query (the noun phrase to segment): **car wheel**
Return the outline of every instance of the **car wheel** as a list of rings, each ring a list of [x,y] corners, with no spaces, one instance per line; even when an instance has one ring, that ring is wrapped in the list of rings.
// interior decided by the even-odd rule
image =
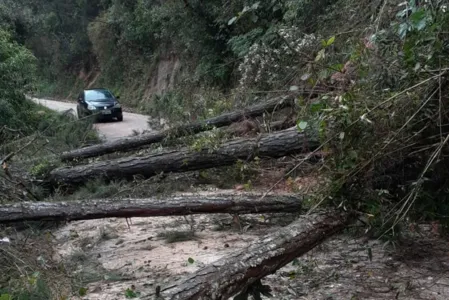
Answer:
[[[118,123],[119,122],[123,121],[123,115],[119,115],[117,118]]]

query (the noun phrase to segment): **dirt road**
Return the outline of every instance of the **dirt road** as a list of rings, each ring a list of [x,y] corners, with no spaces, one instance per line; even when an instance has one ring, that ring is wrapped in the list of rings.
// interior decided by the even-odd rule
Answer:
[[[116,122],[116,121],[96,123],[95,126],[99,133],[104,139],[109,141],[128,136],[132,134],[134,130],[141,132],[150,129],[148,126],[148,116],[138,114],[123,112],[124,118],[122,122]],[[30,98],[35,102],[57,111],[65,111],[73,108],[73,113],[76,114],[76,104],[74,103],[64,102],[44,99]]]

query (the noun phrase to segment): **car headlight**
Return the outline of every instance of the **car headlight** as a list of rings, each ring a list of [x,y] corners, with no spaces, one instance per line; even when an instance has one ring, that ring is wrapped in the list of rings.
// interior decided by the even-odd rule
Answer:
[[[89,110],[96,110],[96,107],[90,104],[87,106],[88,111]]]
[[[116,102],[114,106],[114,108],[121,108],[121,104],[117,102]]]

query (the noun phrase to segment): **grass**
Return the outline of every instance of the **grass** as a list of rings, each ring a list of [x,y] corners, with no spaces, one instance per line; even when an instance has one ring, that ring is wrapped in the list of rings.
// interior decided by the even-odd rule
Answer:
[[[16,129],[18,134],[5,136],[3,140],[0,144],[0,155],[6,155],[12,152],[17,152],[13,159],[16,161],[38,164],[41,159],[42,163],[46,163],[56,157],[59,153],[84,146],[101,142],[89,119],[77,120],[71,113],[59,113],[39,104],[30,101],[27,115],[26,126],[22,129]],[[17,153],[18,148],[22,150]]]
[[[53,168],[61,165],[57,157],[60,152],[80,147],[86,144],[93,144],[100,141],[89,120],[76,120],[71,114],[63,114],[51,110],[28,100],[25,105],[27,109],[21,122],[21,128],[8,128],[3,134],[0,144],[0,158],[11,157],[0,171],[0,188],[1,202],[7,201],[11,202],[43,200],[49,193],[41,187],[31,183],[30,177],[44,179]],[[72,286],[70,273],[62,263],[54,260],[53,253],[52,237],[48,230],[27,225],[19,229],[0,227],[0,236],[8,236],[12,242],[7,245],[2,244],[0,248],[0,264],[2,268],[0,275],[0,294],[6,299],[37,300],[46,299],[67,299],[72,293]],[[82,261],[83,257],[79,255],[77,260]]]
[[[190,231],[168,231],[164,232],[157,233],[157,237],[164,239],[167,243],[173,243],[187,241],[194,240],[195,236],[194,232]]]
[[[0,173],[0,194],[4,193],[7,197],[2,197],[2,201],[14,202],[23,199],[36,201],[37,199],[41,200],[48,195],[48,191],[42,187],[29,183],[32,178],[42,180],[46,178],[51,170],[62,165],[58,157],[59,153],[86,145],[98,143],[100,140],[90,120],[76,120],[73,115],[56,112],[30,101],[27,113],[27,118],[24,122],[26,126],[21,129],[15,129],[16,135],[8,134],[3,136],[4,139],[0,142],[0,158],[11,156]],[[11,188],[12,185],[21,187],[18,194],[16,188]]]
[[[118,238],[118,235],[115,229],[109,226],[102,226],[99,230],[99,241],[105,241],[113,239]]]
[[[33,229],[28,229],[17,234],[9,245],[2,245],[0,248],[0,264],[2,268],[0,275],[0,294],[9,295],[6,299],[40,300],[41,299],[63,299],[71,294],[69,275],[63,265],[52,260],[53,254],[52,244],[50,235]],[[9,232],[4,228],[0,228],[0,236]],[[10,233],[9,237],[14,236]]]
[[[76,275],[71,278],[71,285],[73,293],[77,293],[87,285],[91,283],[98,282],[104,280],[110,282],[123,280],[123,276],[116,272],[107,270],[103,268],[101,264],[96,257],[93,257],[85,252],[81,250],[77,250],[73,252],[69,256],[65,258],[64,263],[68,269],[73,270],[77,270]]]

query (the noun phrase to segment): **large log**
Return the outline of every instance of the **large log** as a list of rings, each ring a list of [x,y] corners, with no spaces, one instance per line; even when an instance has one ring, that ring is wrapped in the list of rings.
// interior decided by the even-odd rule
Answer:
[[[156,198],[138,199],[110,199],[62,202],[25,202],[0,206],[0,223],[6,223],[26,221],[65,221],[95,219],[116,217],[121,218],[167,216],[178,216],[196,214],[213,214],[220,213],[243,214],[289,212],[300,212],[302,203],[302,197],[279,195],[275,196],[269,195],[262,199],[261,195],[226,195],[183,195],[160,199]]]
[[[181,172],[231,165],[240,160],[250,160],[257,156],[258,158],[269,157],[276,158],[295,153],[304,153],[315,149],[319,144],[317,136],[297,132],[299,130],[295,127],[279,132],[261,135],[257,138],[232,140],[215,149],[204,149],[200,151],[193,151],[186,148],[180,150],[148,155],[140,157],[136,156],[71,167],[63,167],[53,170],[50,174],[50,181],[52,185],[62,184],[75,185],[84,183],[95,178],[110,179],[131,179],[136,175],[150,177],[160,173]]]
[[[223,127],[239,121],[245,118],[250,118],[259,116],[266,112],[270,113],[283,108],[293,106],[295,102],[294,97],[279,97],[260,104],[238,111],[230,112],[219,116],[202,121],[180,126],[160,132],[145,134],[137,136],[125,138],[100,144],[65,152],[61,156],[61,160],[63,161],[100,156],[106,154],[121,151],[125,151],[134,150],[147,145],[160,142],[168,137],[175,138],[193,134],[209,130],[214,127]]]
[[[188,300],[211,299],[224,300],[250,288],[254,289],[263,277],[275,272],[296,258],[306,253],[333,235],[341,231],[353,221],[352,214],[335,212],[305,216],[286,227],[262,238],[248,247],[238,252],[225,257],[189,275],[182,280],[168,287],[163,287],[158,299],[173,300],[177,299]],[[141,299],[155,299],[153,294],[149,293]]]

